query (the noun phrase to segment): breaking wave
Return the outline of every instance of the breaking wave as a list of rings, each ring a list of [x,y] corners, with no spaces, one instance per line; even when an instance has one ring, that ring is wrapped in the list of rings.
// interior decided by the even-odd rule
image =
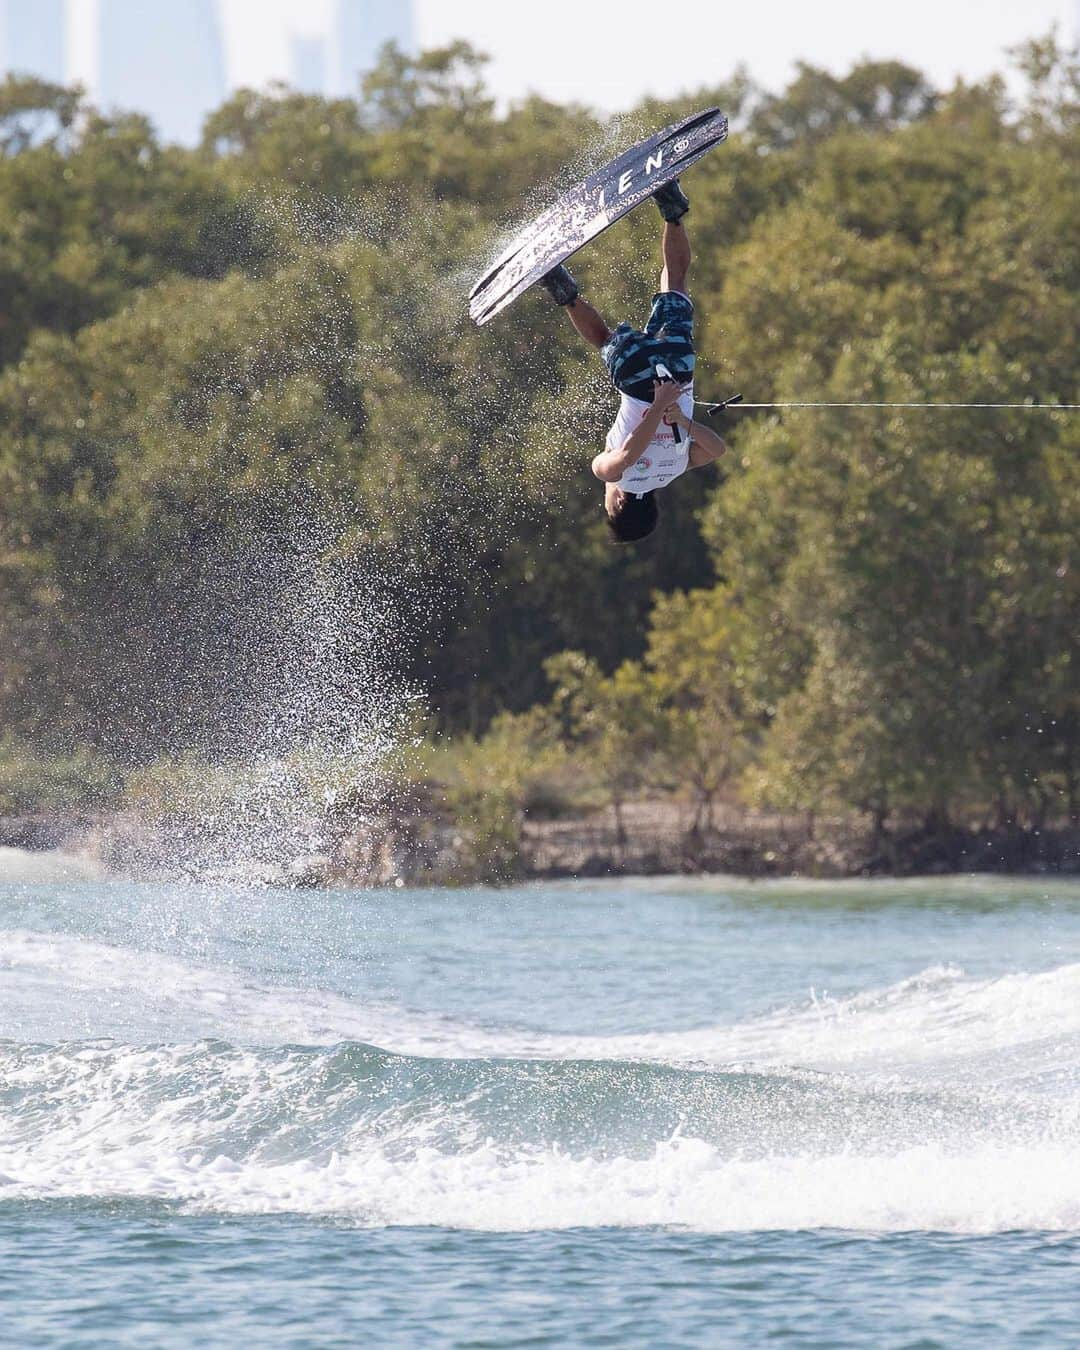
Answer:
[[[69,937],[18,931],[0,935],[0,969],[17,1025],[19,1008],[66,991],[98,1026],[94,1006],[109,1004],[113,1027],[130,1021],[161,1028],[162,1044],[85,1038],[0,1041],[0,1197],[143,1197],[211,1211],[330,1213],[369,1225],[417,1224],[502,1230],[674,1224],[702,1231],[826,1227],[873,1231],[919,1229],[972,1232],[1080,1228],[1080,964],[977,980],[948,965],[845,999],[815,999],[760,1017],[692,1031],[601,1037],[551,1035],[477,1026],[326,992],[284,987],[166,957]]]

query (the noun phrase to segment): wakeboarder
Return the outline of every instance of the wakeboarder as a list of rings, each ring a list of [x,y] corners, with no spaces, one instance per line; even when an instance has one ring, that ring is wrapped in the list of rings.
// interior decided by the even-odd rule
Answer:
[[[554,267],[539,282],[565,310],[574,328],[587,343],[598,349],[620,396],[620,405],[603,450],[592,459],[592,472],[604,485],[604,511],[613,536],[619,542],[639,541],[655,530],[659,515],[656,493],[689,470],[708,465],[726,452],[722,437],[694,419],[694,307],[687,291],[691,249],[683,219],[690,207],[677,178],[652,193],[665,223],[661,241],[663,268],[651,312],[642,331],[623,321],[611,330],[596,309],[580,293],[576,282],[564,264]]]

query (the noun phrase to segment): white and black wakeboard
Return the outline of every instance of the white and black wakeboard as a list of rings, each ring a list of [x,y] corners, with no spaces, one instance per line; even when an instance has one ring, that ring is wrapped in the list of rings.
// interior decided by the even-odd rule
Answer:
[[[716,108],[707,109],[644,139],[575,186],[523,230],[470,291],[470,316],[479,326],[486,323],[553,268],[564,261],[666,183],[671,181],[727,137],[727,118]]]

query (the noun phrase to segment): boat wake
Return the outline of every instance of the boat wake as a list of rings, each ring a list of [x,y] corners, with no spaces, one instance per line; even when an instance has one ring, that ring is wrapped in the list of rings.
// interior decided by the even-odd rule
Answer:
[[[570,1036],[477,1026],[326,992],[272,985],[232,972],[74,937],[17,931],[0,934],[0,961],[9,1026],[44,1000],[78,1005],[90,1026],[143,1026],[142,1040],[80,1036],[0,1041],[0,1197],[137,1197],[213,1211],[331,1213],[367,1225],[421,1224],[499,1230],[673,1224],[703,1231],[824,1227],[878,1231],[918,1229],[971,1232],[1080,1229],[1080,965],[978,980],[948,965],[842,1000],[816,1000],[732,1024],[646,1035]],[[160,1043],[147,1043],[146,1025],[160,1029]]]

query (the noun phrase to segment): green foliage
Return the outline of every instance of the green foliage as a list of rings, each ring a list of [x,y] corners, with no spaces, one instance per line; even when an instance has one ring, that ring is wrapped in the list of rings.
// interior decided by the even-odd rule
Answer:
[[[499,714],[482,738],[464,735],[430,744],[411,767],[411,773],[437,785],[442,800],[458,831],[456,857],[462,877],[496,881],[511,879],[520,869],[521,826],[524,814],[544,815],[556,806],[565,788],[569,756],[554,732],[553,723],[542,709],[531,710],[528,714]]]
[[[796,79],[782,95],[765,98],[752,116],[750,128],[771,146],[812,143],[847,129],[877,132],[892,131],[929,116],[937,104],[938,96],[920,72],[897,61],[864,62],[854,68],[847,76],[839,77],[799,61]]]
[[[1021,128],[1037,136],[1052,136],[1066,139],[1074,135],[1080,125],[1080,55],[1075,46],[1070,48],[1063,45],[1055,28],[1047,36],[1022,44],[1012,53],[1028,87],[1024,98]]]
[[[233,266],[256,267],[266,256],[270,242],[255,212],[212,169],[191,154],[158,146],[147,120],[134,116],[105,119],[86,106],[79,91],[11,77],[0,85],[0,292],[6,297],[0,333],[0,367],[19,357],[36,329],[70,334],[129,303],[137,290],[177,275],[220,278]]]
[[[702,827],[718,794],[738,786],[762,804],[933,815],[977,811],[1030,821],[1080,809],[1076,523],[1080,506],[1078,423],[1066,415],[849,411],[735,417],[722,479],[696,473],[663,494],[661,531],[641,550],[610,547],[587,465],[611,418],[605,373],[542,296],[526,296],[505,319],[478,331],[463,316],[463,293],[506,229],[638,131],[716,97],[740,131],[689,175],[701,396],[742,388],[752,400],[1075,401],[1080,259],[1077,54],[1052,34],[1016,53],[1022,92],[1001,77],[940,92],[900,63],[863,62],[841,77],[803,66],[786,92],[768,97],[738,71],[726,86],[663,104],[651,100],[617,125],[534,97],[500,113],[483,84],[484,57],[460,44],[412,57],[390,48],[353,100],[242,90],[209,118],[197,151],[160,146],[143,118],[99,116],[79,91],[18,79],[0,88],[0,719],[62,757],[87,744],[136,761],[244,746],[243,710],[275,656],[274,613],[294,597],[288,541],[307,538],[312,570],[334,558],[407,642],[387,655],[385,675],[423,682],[453,743],[436,773],[482,854],[513,870],[521,817],[597,791],[614,806],[657,786],[691,791]],[[656,217],[640,210],[574,261],[586,291],[610,320],[642,321],[657,272]]]
[[[11,74],[0,85],[0,155],[11,156],[24,153],[34,144],[47,143],[54,146],[62,144],[69,135],[79,113],[82,91],[77,87],[69,89],[35,77]]]
[[[123,788],[123,776],[119,769],[102,755],[83,750],[64,757],[44,757],[24,743],[6,738],[0,742],[0,814],[14,815],[105,808],[117,803]]]
[[[568,651],[546,661],[545,670],[553,688],[550,709],[564,741],[587,761],[590,771],[603,786],[614,813],[618,840],[625,843],[624,804],[653,779],[658,754],[671,740],[668,718],[659,701],[659,690],[639,662],[623,662],[611,676],[604,676],[596,662],[580,652]]]
[[[676,785],[689,784],[696,797],[695,828],[711,828],[713,804],[719,792],[733,783],[754,750],[760,728],[749,693],[748,640],[744,616],[727,588],[721,586],[710,590],[656,597],[647,656],[652,686],[665,712],[665,735],[659,750],[669,778]]]

